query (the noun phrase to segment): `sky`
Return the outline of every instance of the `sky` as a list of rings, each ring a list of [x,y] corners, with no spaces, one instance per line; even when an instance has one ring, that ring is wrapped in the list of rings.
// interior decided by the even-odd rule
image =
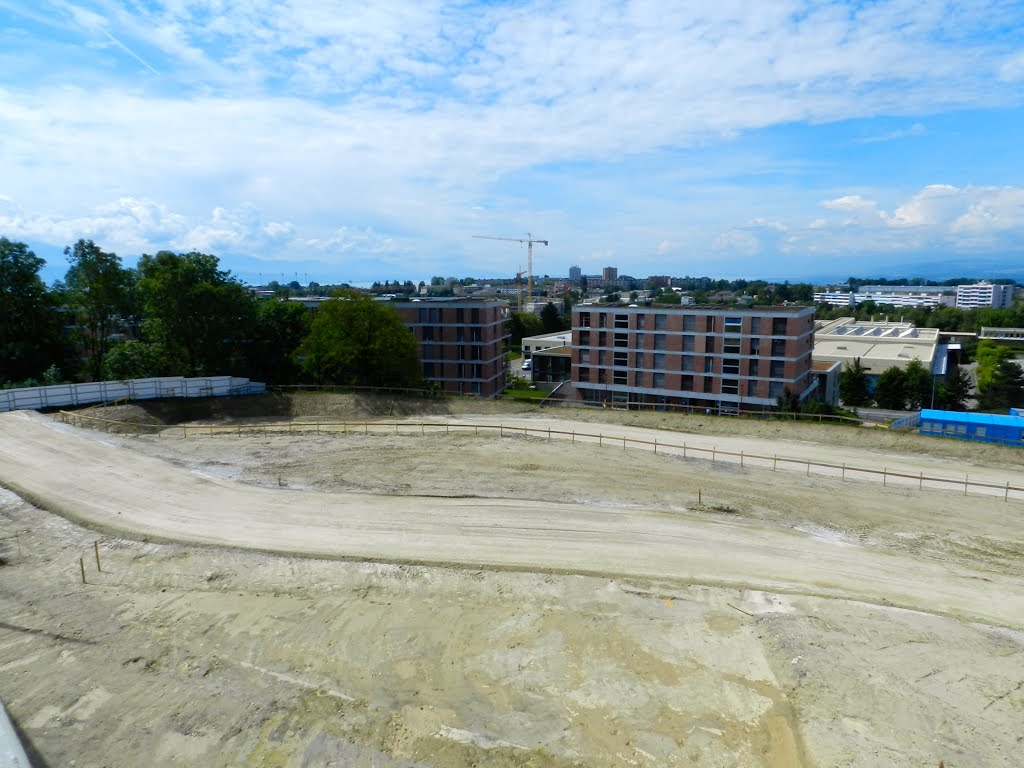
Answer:
[[[815,0],[739,0],[539,2],[388,0],[360,3],[302,0],[0,0],[0,235],[24,242],[47,261],[44,278],[61,278],[67,265],[62,249],[80,238],[93,240],[132,267],[141,253],[197,250],[219,256],[222,266],[247,282],[364,282],[441,276],[510,277],[526,266],[526,245],[472,237],[540,238],[550,244],[534,246],[534,274],[566,275],[571,264],[590,274],[615,265],[621,274],[840,280],[850,275],[1024,277],[1024,0]]]

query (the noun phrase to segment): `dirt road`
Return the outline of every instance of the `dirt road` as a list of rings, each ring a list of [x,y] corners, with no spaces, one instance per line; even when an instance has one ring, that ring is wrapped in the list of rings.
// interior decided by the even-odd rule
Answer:
[[[0,607],[9,618],[0,628],[1,695],[39,753],[61,766],[77,754],[80,765],[479,765],[677,765],[766,766],[1013,765],[1023,700],[1018,672],[1024,653],[1024,578],[1020,503],[925,491],[586,445],[474,436],[298,435],[133,438],[82,432],[33,415],[0,416],[0,481],[34,503],[105,532],[107,567],[76,586],[78,557],[95,535],[11,497],[0,499],[5,532],[18,529],[25,556],[6,549]],[[910,467],[930,460],[900,455]]]

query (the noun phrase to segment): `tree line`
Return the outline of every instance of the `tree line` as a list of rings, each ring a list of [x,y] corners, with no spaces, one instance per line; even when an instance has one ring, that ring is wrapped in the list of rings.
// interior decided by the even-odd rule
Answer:
[[[120,257],[83,238],[65,250],[69,265],[63,280],[48,288],[38,274],[46,262],[25,244],[0,237],[0,386],[28,386],[69,381],[114,380],[170,375],[200,376],[235,375],[276,384],[308,382],[395,387],[422,387],[418,345],[396,310],[355,291],[336,291],[337,301],[325,302],[314,316],[299,301],[259,300],[228,271],[220,268],[218,257],[200,252],[143,254],[134,268],[125,266]]]

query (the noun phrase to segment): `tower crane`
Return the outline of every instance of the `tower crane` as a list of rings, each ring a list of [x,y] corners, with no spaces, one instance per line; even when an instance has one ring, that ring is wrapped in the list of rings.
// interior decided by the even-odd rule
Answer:
[[[527,304],[531,305],[533,301],[533,270],[532,251],[534,243],[538,243],[548,247],[548,240],[534,239],[531,233],[527,233],[527,238],[515,238],[486,236],[474,235],[473,238],[519,242],[520,243],[527,243],[528,247],[527,282]]]

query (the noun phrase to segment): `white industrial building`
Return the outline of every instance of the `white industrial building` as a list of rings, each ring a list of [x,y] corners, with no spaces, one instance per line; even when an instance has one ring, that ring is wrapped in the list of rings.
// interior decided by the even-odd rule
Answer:
[[[522,338],[522,345],[523,355],[525,359],[530,360],[533,353],[537,351],[551,349],[570,345],[572,334],[570,329],[569,331],[558,332],[527,337]]]
[[[904,369],[915,358],[936,377],[946,374],[947,346],[941,339],[939,330],[934,328],[917,328],[912,323],[860,321],[847,317],[820,323],[815,329],[813,356],[814,361],[828,361],[851,365],[857,358],[865,370],[872,388],[882,372],[893,367]]]

